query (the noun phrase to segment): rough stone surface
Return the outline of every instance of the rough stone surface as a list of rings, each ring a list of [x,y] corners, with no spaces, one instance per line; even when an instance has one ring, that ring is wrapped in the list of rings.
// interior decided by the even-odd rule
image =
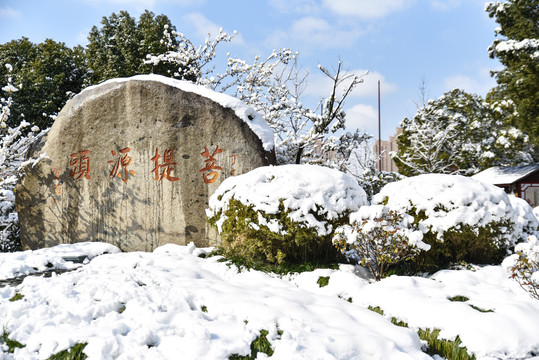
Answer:
[[[225,178],[247,172],[257,167],[274,163],[274,153],[265,151],[260,139],[232,109],[224,107],[209,98],[185,91],[158,81],[135,80],[109,83],[84,91],[65,105],[47,136],[33,151],[33,156],[45,152],[49,158],[41,161],[25,175],[16,191],[22,243],[25,249],[35,249],[65,243],[88,241],[101,241],[114,244],[124,251],[150,251],[166,243],[186,244],[192,241],[198,246],[213,245],[217,238],[215,232],[207,225],[205,213],[209,197]]]

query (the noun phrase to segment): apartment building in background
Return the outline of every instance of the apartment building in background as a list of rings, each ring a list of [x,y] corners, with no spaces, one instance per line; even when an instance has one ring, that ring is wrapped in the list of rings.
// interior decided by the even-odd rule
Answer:
[[[397,136],[403,132],[401,128],[397,127],[394,135],[389,137],[389,140],[383,140],[380,142],[381,156],[381,170],[388,172],[398,172],[398,169],[395,163],[390,156],[390,152],[397,152]],[[379,141],[375,140],[373,147],[373,152],[376,157],[379,153]]]

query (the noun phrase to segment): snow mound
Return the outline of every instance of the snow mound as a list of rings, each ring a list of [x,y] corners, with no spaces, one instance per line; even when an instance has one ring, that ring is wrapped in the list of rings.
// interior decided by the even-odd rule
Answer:
[[[422,343],[414,332],[421,328],[440,329],[440,338],[453,339],[459,335],[463,346],[479,360],[506,359],[532,359],[539,351],[539,303],[515,282],[503,266],[475,267],[471,270],[443,270],[430,277],[391,276],[373,284],[358,277],[353,265],[341,265],[339,270],[323,269],[280,277],[257,271],[242,271],[221,262],[219,257],[199,258],[198,254],[207,252],[192,245],[182,246],[167,244],[150,253],[118,253],[99,256],[75,271],[48,278],[28,276],[20,286],[0,288],[0,324],[9,334],[9,338],[27,346],[10,354],[0,342],[0,359],[45,359],[78,343],[88,343],[84,351],[89,359],[226,359],[232,354],[246,355],[250,353],[250,345],[262,329],[266,330],[274,353],[271,359],[381,359],[431,359],[421,349]],[[89,243],[68,245],[22,253],[28,260],[36,256],[50,258],[81,254],[99,254],[106,244]],[[393,316],[408,323],[410,329],[395,326],[388,320]],[[367,309],[369,305],[384,310],[385,318]],[[330,278],[328,285],[321,288],[317,282],[321,276]],[[9,301],[17,292],[24,296],[20,301]],[[11,254],[1,253],[0,260],[2,265]],[[536,238],[526,246],[531,248],[539,246]],[[466,301],[450,301],[455,296],[466,297]],[[267,358],[262,353],[257,359]]]
[[[131,77],[111,79],[97,85],[91,86],[86,88],[79,94],[72,99],[75,105],[77,101],[77,97],[82,98],[88,95],[88,91],[97,91],[96,96],[102,96],[99,92],[100,87],[110,89],[106,86],[116,84],[120,85],[126,82],[133,81],[153,81],[162,83],[179,89],[183,91],[193,93],[211,99],[226,108],[232,109],[238,117],[246,123],[250,128],[260,139],[266,151],[271,151],[274,147],[274,134],[270,127],[260,114],[237,98],[231,96],[223,93],[219,93],[207,88],[188,81],[175,79],[155,74],[137,75]]]
[[[518,215],[514,210],[507,194],[501,188],[459,175],[431,174],[424,174],[388,184],[373,199],[373,204],[385,204],[394,211],[410,213],[414,210],[417,215],[423,210],[427,218],[419,221],[419,229],[425,233],[430,230],[441,240],[444,232],[460,224],[475,227],[482,227],[494,222],[501,222],[508,221],[512,224],[517,224],[519,220]],[[514,232],[506,230],[502,237],[512,246],[516,240]]]
[[[90,260],[100,255],[108,253],[117,253],[121,251],[115,246],[110,244],[97,242],[85,242],[73,244],[63,244],[50,248],[41,249],[33,251],[30,250],[21,252],[3,253],[0,254],[0,279],[8,279],[23,275],[27,275],[42,271],[56,269],[69,269],[81,266],[65,259],[87,258]]]
[[[123,253],[99,256],[77,271],[48,278],[28,277],[17,290],[25,297],[18,301],[9,302],[16,290],[10,287],[0,289],[0,320],[10,337],[26,345],[10,354],[0,345],[0,359],[43,359],[79,343],[88,343],[84,350],[89,360],[106,359],[226,359],[233,354],[246,355],[250,353],[250,344],[259,334],[261,329],[266,329],[275,354],[270,359],[351,359],[396,360],[431,359],[421,349],[421,340],[412,330],[394,326],[380,315],[332,295],[316,294],[263,272],[238,270],[219,261],[218,257],[202,259],[194,255],[193,247],[167,245],[150,253]],[[263,354],[259,354],[258,359],[266,358]]]
[[[242,175],[226,179],[211,197],[209,201],[209,208],[206,212],[209,218],[221,213],[220,223],[216,224],[220,233],[222,224],[226,219],[225,212],[231,199],[235,199],[248,206],[253,206],[254,211],[269,214],[276,214],[279,210],[280,201],[282,200],[285,210],[290,210],[288,217],[296,223],[302,223],[317,230],[320,235],[326,235],[333,230],[328,227],[325,221],[317,218],[312,214],[324,215],[325,219],[332,220],[339,218],[344,213],[357,210],[361,205],[367,204],[366,194],[353,177],[342,172],[329,168],[311,165],[282,165],[261,167]],[[281,232],[279,224],[270,224],[275,232]]]

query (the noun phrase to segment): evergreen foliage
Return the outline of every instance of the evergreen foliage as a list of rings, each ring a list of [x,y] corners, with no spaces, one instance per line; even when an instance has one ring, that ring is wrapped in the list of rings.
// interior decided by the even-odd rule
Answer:
[[[102,18],[101,27],[94,26],[91,30],[88,38],[89,42],[86,51],[87,64],[91,75],[90,83],[95,84],[111,78],[132,76],[137,74],[154,73],[171,77],[177,67],[166,63],[154,64],[145,64],[147,54],[158,54],[168,51],[168,46],[177,44],[176,39],[171,39],[171,45],[162,40],[165,28],[176,30],[166,15],[156,15],[147,10],[139,17],[138,23],[127,11],[121,11]]]
[[[0,45],[0,79],[5,80],[8,76],[12,77],[13,84],[18,88],[17,92],[12,94],[13,102],[11,109],[11,115],[7,122],[8,126],[15,127],[24,121],[42,128],[50,127],[58,113],[68,100],[82,89],[87,75],[83,48],[79,46],[72,49],[61,43],[48,39],[39,44],[34,44],[27,38],[23,38]],[[6,65],[10,64],[13,70],[8,72]]]
[[[316,229],[290,219],[288,215],[291,210],[285,210],[282,199],[279,204],[279,210],[274,214],[270,214],[260,211],[255,211],[252,206],[248,206],[235,199],[231,199],[224,213],[218,213],[208,219],[209,223],[214,226],[223,217],[227,218],[222,224],[222,230],[220,234],[222,241],[219,247],[220,252],[227,258],[238,261],[250,267],[258,267],[262,264],[269,264],[278,265],[283,264],[328,263],[335,262],[338,256],[337,250],[332,246],[333,231],[326,235],[320,235]],[[327,220],[328,226],[334,229],[346,221],[346,215],[334,220]],[[278,223],[281,230],[277,232],[269,228],[271,223]],[[322,214],[314,212],[312,216],[323,218]]]
[[[500,240],[501,229],[511,228],[512,225],[508,222],[493,222],[485,226],[474,226],[459,224],[451,228],[444,232],[442,241],[434,232],[429,231],[424,234],[423,241],[431,246],[430,250],[420,252],[414,261],[406,263],[403,268],[406,272],[414,273],[423,272],[433,273],[439,270],[449,268],[450,265],[466,263],[475,264],[500,264],[503,259],[508,253],[508,246]]]
[[[496,30],[497,37],[489,48],[489,57],[498,59],[505,68],[501,70],[493,72],[498,84],[489,94],[489,99],[498,100],[504,99],[509,100],[515,105],[515,111],[509,118],[512,124],[528,135],[535,146],[539,148],[539,0],[509,0],[503,2],[499,1],[486,3],[485,8],[491,18],[495,19],[499,26]]]

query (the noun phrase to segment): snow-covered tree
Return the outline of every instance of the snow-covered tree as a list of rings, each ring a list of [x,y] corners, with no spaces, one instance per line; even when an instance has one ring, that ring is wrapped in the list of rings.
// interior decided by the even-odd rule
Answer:
[[[33,126],[31,130],[28,134],[23,134],[23,129],[31,124],[23,120],[18,126],[13,128],[8,126],[7,123],[10,116],[10,109],[13,103],[11,94],[18,91],[18,88],[12,84],[12,77],[8,75],[6,86],[2,87],[1,91],[7,93],[7,98],[1,97],[0,100],[0,252],[6,252],[20,250],[20,244],[18,238],[18,217],[15,208],[15,198],[14,189],[25,167],[40,160],[41,158],[26,160],[26,154],[30,146],[47,131],[40,132],[38,126]],[[9,75],[13,69],[10,64],[5,64]]]
[[[508,0],[506,1],[486,2],[485,9],[491,18],[494,18],[499,25],[495,30],[497,37],[489,48],[489,57],[498,59],[505,68],[501,70],[493,72],[498,84],[488,96],[495,99],[505,99],[513,102],[516,110],[509,118],[512,124],[530,136],[532,143],[539,148],[539,6],[539,0]]]
[[[400,123],[403,131],[397,139],[398,151],[393,157],[402,174],[409,176],[427,173],[440,173],[472,175],[485,168],[497,165],[506,166],[532,163],[531,148],[527,136],[517,129],[506,125],[505,120],[513,105],[508,101],[501,101],[491,104],[486,103],[480,96],[457,89],[446,93],[437,100],[432,100],[418,110],[417,114],[411,119],[406,118]]]
[[[222,43],[231,41],[234,35],[229,35],[221,29],[214,38],[207,37],[203,45],[196,46],[182,34],[171,31],[166,26],[164,34],[165,42],[169,50],[159,55],[148,55],[146,63],[154,66],[164,63],[171,63],[177,66],[174,77],[189,80],[221,92],[226,92],[240,99],[261,113],[275,132],[276,152],[278,163],[308,163],[325,165],[343,170],[353,148],[368,140],[368,136],[357,131],[353,133],[344,132],[337,136],[330,136],[345,127],[344,101],[354,88],[363,81],[365,74],[359,75],[347,73],[340,61],[332,72],[323,66],[319,66],[320,71],[331,79],[332,86],[329,94],[313,107],[305,106],[302,96],[309,74],[299,69],[297,61],[298,53],[287,49],[274,50],[268,57],[256,56],[252,63],[227,55],[226,67],[223,72],[216,72],[216,48]],[[178,42],[175,46],[173,39]]]

